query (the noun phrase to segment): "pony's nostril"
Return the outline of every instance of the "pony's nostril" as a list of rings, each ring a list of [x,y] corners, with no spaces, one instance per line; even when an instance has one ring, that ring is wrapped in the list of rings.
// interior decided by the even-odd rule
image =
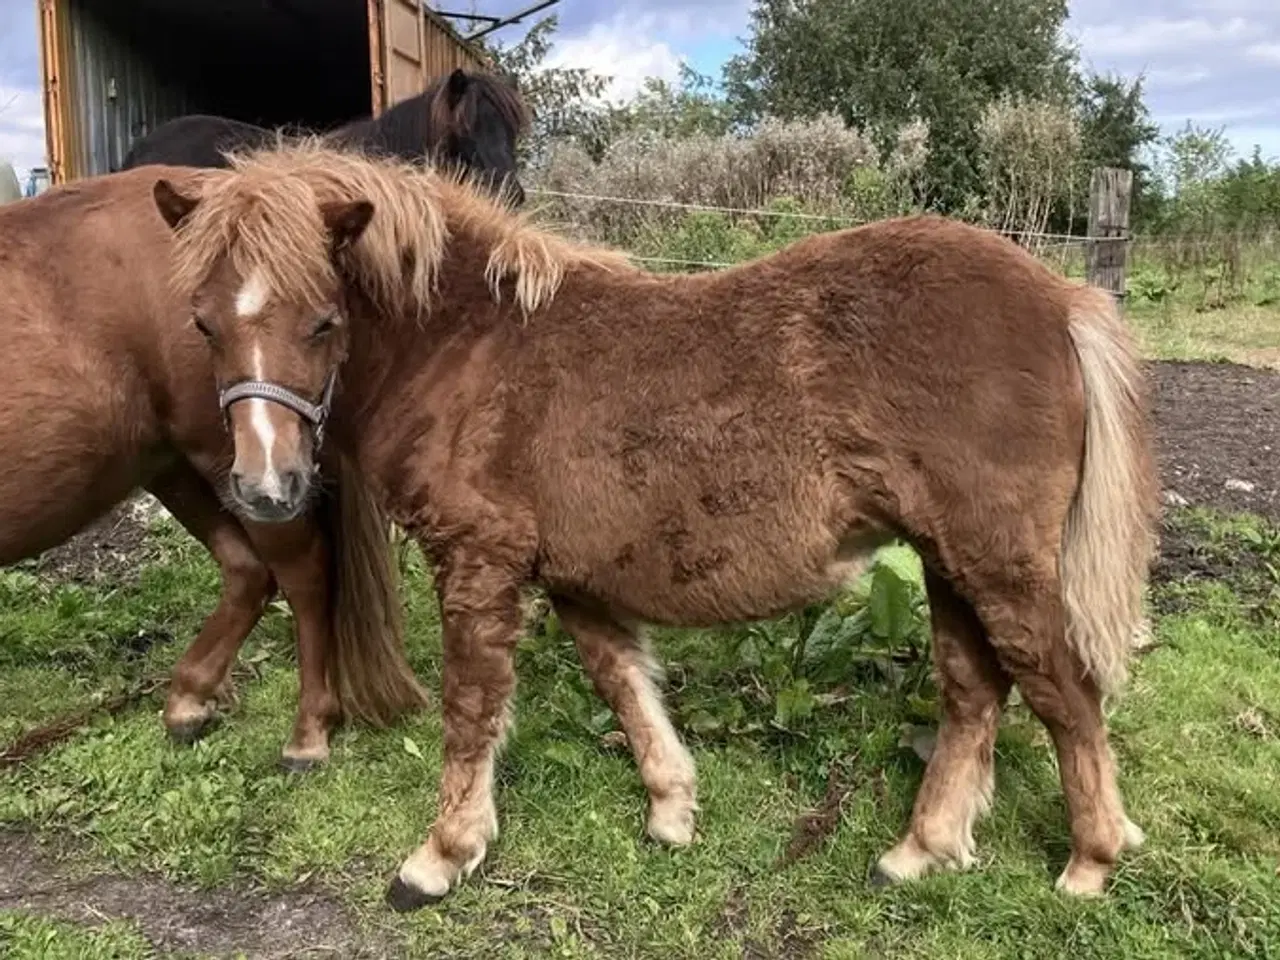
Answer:
[[[241,475],[232,471],[229,480],[229,484],[233,497],[239,501],[244,502],[245,498]]]
[[[288,504],[296,504],[301,500],[306,490],[306,479],[301,471],[292,470],[285,473],[283,486]]]

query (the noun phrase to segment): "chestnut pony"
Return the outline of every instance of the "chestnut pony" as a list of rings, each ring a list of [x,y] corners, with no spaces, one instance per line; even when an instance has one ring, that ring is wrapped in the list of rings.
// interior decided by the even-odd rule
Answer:
[[[61,543],[140,487],[150,490],[188,531],[206,545],[221,568],[222,592],[216,607],[174,670],[163,719],[173,737],[186,741],[198,737],[230,692],[230,669],[239,649],[278,587],[294,610],[301,695],[294,730],[282,753],[286,768],[303,769],[327,757],[329,730],[342,715],[382,724],[428,701],[404,657],[400,606],[386,516],[348,463],[328,443],[318,447],[323,418],[312,410],[314,424],[293,417],[277,436],[324,466],[324,490],[311,474],[289,477],[279,498],[266,497],[236,515],[234,450],[220,407],[214,357],[190,322],[190,305],[167,284],[173,235],[157,212],[151,192],[157,173],[144,169],[76,182],[0,208],[0,429],[0,563],[12,563]],[[238,426],[266,437],[273,430],[264,399],[255,395],[232,403]]]
[[[443,895],[481,862],[498,829],[493,792],[494,760],[508,723],[523,586],[544,585],[596,688],[621,720],[649,795],[648,834],[674,845],[692,841],[696,806],[694,765],[662,706],[639,623],[698,626],[768,617],[830,594],[890,538],[906,537],[924,557],[944,717],[906,835],[880,858],[872,877],[883,884],[974,862],[973,822],[993,800],[993,747],[1002,707],[1013,683],[1053,736],[1070,820],[1071,856],[1057,883],[1071,894],[1099,894],[1122,850],[1143,840],[1122,806],[1101,705],[1121,685],[1142,605],[1158,507],[1143,377],[1132,340],[1107,293],[1067,281],[997,234],[935,217],[898,219],[805,239],[774,255],[718,273],[654,276],[613,252],[572,244],[440,174],[326,151],[315,143],[236,159],[231,169],[157,181],[155,202],[176,233],[174,281],[189,299],[222,383],[253,376],[313,394],[338,375],[330,442],[352,461],[433,562],[443,624],[444,763],[437,818],[424,844],[402,864],[387,896],[396,909],[412,909]],[[277,487],[280,470],[311,476],[305,425],[283,407],[269,447],[246,409],[232,411],[243,496]]]

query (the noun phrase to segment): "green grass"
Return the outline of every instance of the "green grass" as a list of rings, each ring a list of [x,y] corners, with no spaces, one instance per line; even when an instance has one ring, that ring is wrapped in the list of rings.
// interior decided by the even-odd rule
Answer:
[[[1276,532],[1255,521],[1186,514],[1179,522],[1211,560],[1248,555],[1237,580],[1164,588],[1157,598],[1159,646],[1142,659],[1112,722],[1126,803],[1150,836],[1147,848],[1124,861],[1106,900],[1070,902],[1051,890],[1069,847],[1065,813],[1047,737],[1023,706],[1012,707],[999,737],[997,807],[978,830],[982,867],[881,893],[865,884],[868,867],[904,828],[923,764],[903,742],[903,724],[930,723],[933,696],[923,663],[872,655],[851,665],[849,689],[838,688],[796,643],[814,619],[798,616],[752,631],[667,632],[657,639],[673,688],[670,699],[698,762],[702,808],[699,840],[690,850],[666,851],[642,839],[644,794],[630,757],[600,743],[613,721],[591,691],[568,641],[555,628],[521,643],[516,726],[499,770],[498,800],[503,833],[482,870],[441,906],[403,918],[381,903],[384,883],[430,825],[440,764],[440,721],[432,710],[388,731],[342,730],[328,769],[300,779],[277,772],[276,757],[290,727],[297,692],[284,614],[272,612],[245,652],[257,671],[228,721],[194,749],[171,745],[162,734],[155,699],[93,726],[17,772],[0,776],[0,825],[75,841],[94,862],[126,873],[155,872],[198,889],[255,885],[278,891],[317,881],[351,904],[369,930],[405,943],[406,955],[465,957],[581,956],[712,957],[764,956],[1025,957],[1275,957],[1280,938],[1280,637],[1267,603]],[[212,599],[213,570],[205,555],[171,532],[162,538],[163,558],[129,589],[72,591],[25,580],[10,582],[1,614],[6,739],[90,694],[172,663]],[[92,932],[10,912],[0,915],[0,942],[12,956],[146,956],[142,940],[118,924]],[[796,817],[820,804],[832,770],[851,785],[832,833],[804,859],[780,867]],[[413,660],[425,678],[438,687],[439,627],[425,572],[416,564],[407,590]],[[142,629],[175,637],[139,656],[120,656],[121,641]],[[855,621],[866,593],[841,601]]]
[[[26,915],[16,912],[0,911],[0,955],[10,960],[150,960],[156,953],[144,938],[129,924],[113,922],[94,929],[87,929],[71,924]]]
[[[1226,361],[1280,369],[1280,307],[1275,305],[1259,306],[1247,303],[1236,303],[1212,310],[1200,310],[1184,302],[1158,304],[1142,301],[1131,301],[1125,312],[1140,335],[1146,354],[1162,360],[1189,360]]]

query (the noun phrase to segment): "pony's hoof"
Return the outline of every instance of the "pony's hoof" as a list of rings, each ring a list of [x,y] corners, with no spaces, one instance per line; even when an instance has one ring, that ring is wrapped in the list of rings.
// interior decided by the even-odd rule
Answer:
[[[881,889],[897,885],[898,880],[885,870],[877,863],[871,869],[868,879],[869,885],[874,888]]]
[[[696,806],[690,791],[652,800],[651,807],[645,831],[651,839],[663,845],[673,847],[682,847],[691,844],[694,840],[696,830],[695,819]]]
[[[303,774],[311,772],[322,766],[324,761],[319,759],[304,757],[291,757],[283,754],[279,760],[279,766],[285,772],[291,774]]]
[[[200,740],[217,726],[219,718],[215,715],[207,718],[196,719],[175,723],[166,727],[170,739],[176,743],[185,746],[191,746]]]
[[[412,912],[442,900],[443,896],[430,894],[420,890],[406,882],[398,874],[393,880],[385,895],[386,902],[393,910],[399,913]]]

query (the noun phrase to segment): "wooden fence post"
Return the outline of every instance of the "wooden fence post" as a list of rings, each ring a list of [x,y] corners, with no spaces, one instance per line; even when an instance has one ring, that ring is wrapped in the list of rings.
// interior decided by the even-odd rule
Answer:
[[[1129,236],[1128,232],[1133,175],[1132,170],[1099,166],[1092,171],[1086,250],[1086,277],[1088,282],[1108,291],[1119,301],[1126,294],[1126,270]]]

